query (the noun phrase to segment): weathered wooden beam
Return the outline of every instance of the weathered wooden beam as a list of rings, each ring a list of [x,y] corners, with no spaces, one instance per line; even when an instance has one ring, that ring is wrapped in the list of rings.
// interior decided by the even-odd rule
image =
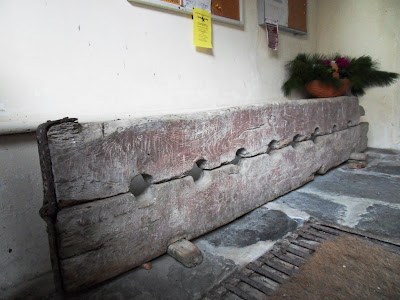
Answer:
[[[216,168],[233,160],[238,150],[243,149],[240,155],[249,157],[267,152],[269,150],[284,147],[293,141],[301,141],[317,135],[322,135],[342,130],[359,124],[361,110],[356,97],[336,97],[338,98],[291,101],[259,106],[251,106],[176,116],[166,116],[143,119],[81,124],[72,122],[52,126],[48,133],[58,205],[62,207],[109,197],[128,192],[131,181],[137,174],[148,174],[155,183],[182,177],[191,170],[195,162],[202,160],[201,168],[208,169]]]
[[[278,104],[251,106],[177,116],[166,116],[143,119],[80,124],[72,119],[50,122],[39,127],[39,148],[44,176],[45,202],[41,212],[48,224],[54,270],[59,283],[68,292],[77,291],[103,281],[142,264],[166,252],[168,246],[181,239],[192,239],[227,223],[259,206],[312,180],[316,172],[321,174],[347,160],[352,152],[361,152],[366,149],[368,124],[359,123],[362,110],[354,96],[333,98],[283,102]],[[151,184],[143,194],[130,191],[131,182],[140,173]],[[202,174],[196,177],[191,171],[195,162],[201,167]]]
[[[323,166],[325,170],[346,161],[351,152],[364,150],[366,136],[362,137],[365,125],[358,125],[345,130],[317,137],[314,142],[310,140],[297,143],[294,147],[290,146],[252,157],[241,159],[237,165],[230,164],[211,170],[205,170],[199,180],[195,182],[190,176],[152,185],[141,195],[137,197],[127,193],[100,200],[64,208],[59,211],[56,222],[59,241],[59,255],[64,287],[67,291],[75,291],[105,280],[142,264],[166,252],[169,245],[183,238],[190,240],[227,223],[263,204],[299,187],[312,179],[315,173]],[[348,155],[339,155],[342,151]]]
[[[349,140],[348,135],[345,131],[336,132],[332,134],[318,137],[315,141],[317,145],[320,149],[328,149],[325,151],[320,151],[320,158],[319,158],[322,163],[321,167],[318,171],[318,174],[325,174],[328,170],[341,164],[347,160],[352,152],[359,152],[364,151],[367,147],[367,141],[368,123],[360,123],[357,130],[351,131],[351,137],[356,142]]]

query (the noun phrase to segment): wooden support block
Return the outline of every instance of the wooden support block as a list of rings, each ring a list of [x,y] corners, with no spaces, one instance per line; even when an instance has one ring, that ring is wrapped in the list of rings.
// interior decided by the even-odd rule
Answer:
[[[352,169],[361,169],[367,167],[367,164],[363,162],[353,162],[349,163],[349,168]]]
[[[351,160],[362,161],[366,161],[367,159],[367,154],[363,153],[357,153],[353,152],[355,153],[351,153],[349,159]]]
[[[143,269],[148,270],[152,269],[152,264],[148,262],[148,263],[141,264],[143,265],[141,266]]]
[[[167,253],[176,260],[183,264],[185,266],[189,268],[194,267],[198,265],[203,261],[203,257],[201,251],[192,243],[185,239],[176,242],[172,244],[168,247]]]

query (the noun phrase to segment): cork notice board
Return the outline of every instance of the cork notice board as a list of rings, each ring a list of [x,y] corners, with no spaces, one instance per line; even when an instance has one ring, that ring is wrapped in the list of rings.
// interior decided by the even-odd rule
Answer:
[[[258,10],[259,24],[264,25],[266,19],[277,21],[280,29],[286,30],[302,34],[306,34],[307,30],[306,14],[307,8],[307,0],[258,0]]]
[[[238,25],[243,25],[243,0],[211,0],[211,4],[207,7],[211,10],[212,19],[218,21]],[[177,11],[183,13],[192,14],[192,8],[191,4],[196,3],[199,5],[194,7],[202,8],[202,3],[206,3],[208,1],[196,0],[128,0],[129,2],[143,4],[158,7],[160,7],[164,9]]]
[[[239,0],[212,0],[211,3],[211,13],[214,15],[223,17],[235,20],[240,21],[240,5]]]
[[[306,16],[307,0],[288,0],[288,28],[289,28],[305,32],[307,31],[306,22]]]

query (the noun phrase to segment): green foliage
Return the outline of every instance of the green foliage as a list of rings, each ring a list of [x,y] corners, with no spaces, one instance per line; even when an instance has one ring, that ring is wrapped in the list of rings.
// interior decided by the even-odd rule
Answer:
[[[393,83],[399,76],[399,74],[391,72],[380,71],[378,68],[378,63],[374,61],[368,56],[362,56],[358,58],[353,58],[349,59],[350,63],[349,67],[347,69],[347,77],[350,81],[352,85],[352,93],[355,95],[365,95],[365,88],[378,86],[380,87],[387,86]]]
[[[297,55],[295,59],[291,61],[286,65],[288,77],[282,86],[282,89],[285,95],[289,95],[292,90],[304,87],[307,84],[314,80],[318,80],[325,83],[329,83],[336,87],[340,87],[342,83],[339,79],[332,76],[335,70],[331,67],[330,62],[332,60],[336,61],[343,57],[339,53],[329,57],[321,54],[315,54],[311,55],[302,53]],[[365,94],[365,88],[376,86],[387,86],[393,83],[399,77],[398,73],[386,72],[378,70],[377,62],[373,61],[370,56],[362,56],[358,58],[345,57],[349,64],[348,66],[339,68],[340,78],[348,78],[351,83],[353,95],[361,95]]]

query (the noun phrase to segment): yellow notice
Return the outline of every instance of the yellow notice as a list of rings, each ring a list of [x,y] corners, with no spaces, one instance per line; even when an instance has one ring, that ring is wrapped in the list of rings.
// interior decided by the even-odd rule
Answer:
[[[203,9],[193,8],[193,19],[194,25],[193,38],[193,42],[195,46],[206,48],[212,48],[212,44],[211,37],[212,39],[211,31],[211,16],[209,12]]]

